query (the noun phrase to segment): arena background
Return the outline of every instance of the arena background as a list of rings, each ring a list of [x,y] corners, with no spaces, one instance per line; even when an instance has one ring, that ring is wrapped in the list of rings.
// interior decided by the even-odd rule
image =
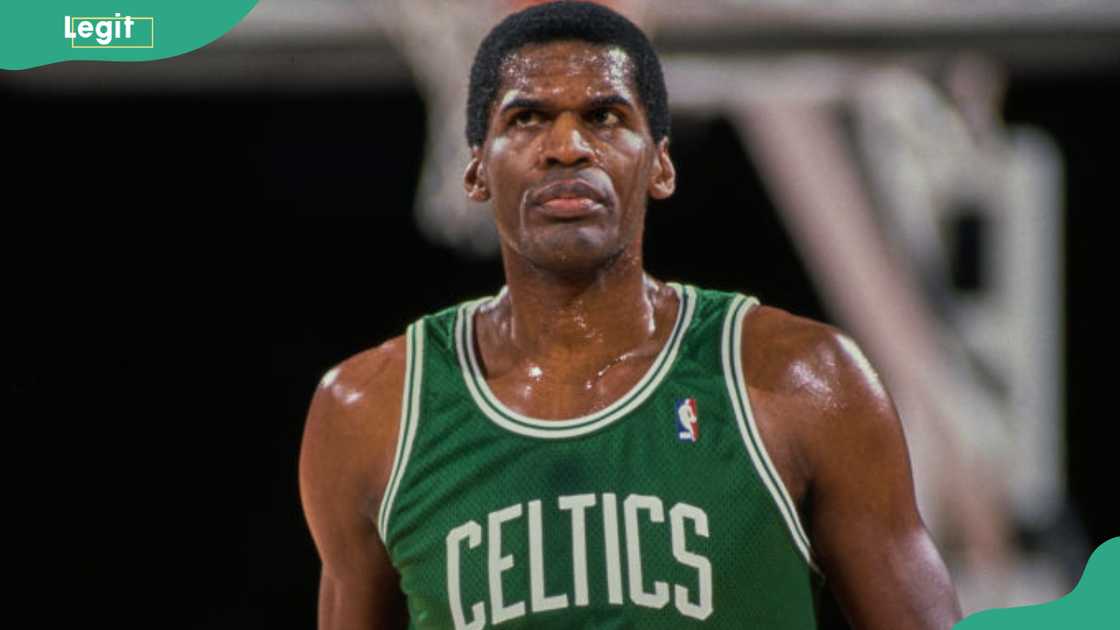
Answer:
[[[226,38],[184,57],[142,64],[68,63],[0,76],[9,227],[6,231],[16,414],[37,421],[13,432],[13,444],[32,444],[16,495],[27,513],[52,514],[39,529],[52,533],[52,562],[34,562],[72,594],[50,613],[171,627],[313,627],[319,564],[299,506],[296,464],[304,414],[318,378],[339,360],[401,332],[416,316],[497,290],[501,269],[485,246],[419,226],[418,186],[437,98],[408,60],[408,31],[393,23],[394,3],[275,0],[258,8]],[[885,3],[852,1],[820,9],[810,2],[710,3],[695,24],[654,19],[654,44],[668,56],[706,54],[775,65],[804,51],[825,59],[909,59],[933,85],[948,61],[968,52],[1001,71],[1006,91],[997,105],[1002,126],[1033,128],[1048,137],[1061,159],[1060,230],[1061,391],[1062,506],[1042,524],[1009,516],[1004,542],[1014,553],[1044,563],[1069,591],[1091,550],[1120,531],[1113,504],[1111,361],[1102,343],[1110,330],[1116,116],[1120,103],[1120,16],[1105,3],[1067,2],[1047,13],[935,3],[922,12],[878,12]],[[733,110],[715,111],[694,104],[674,111],[672,151],[679,173],[678,193],[650,210],[646,243],[647,266],[656,277],[757,294],[766,303],[844,326],[820,288],[759,164],[759,156],[742,143]],[[954,286],[967,292],[984,289],[986,223],[958,224],[951,263]],[[948,534],[938,539],[953,566],[960,541]],[[822,628],[845,628],[834,606],[828,605]],[[670,102],[689,101],[670,83]]]

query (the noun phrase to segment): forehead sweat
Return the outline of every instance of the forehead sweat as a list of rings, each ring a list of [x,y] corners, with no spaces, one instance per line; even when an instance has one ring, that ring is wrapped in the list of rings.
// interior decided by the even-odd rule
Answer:
[[[550,44],[527,44],[504,57],[499,75],[502,80],[498,84],[499,89],[523,89],[525,83],[543,80],[547,81],[550,76],[572,72],[571,68],[587,68],[596,74],[596,81],[616,86],[636,95],[636,81],[634,75],[634,64],[624,50],[616,46],[598,45],[571,47],[566,46],[552,50],[540,50],[539,46],[546,46]],[[495,100],[501,95],[495,94]]]
[[[669,135],[670,125],[667,96],[659,60],[649,41],[637,26],[616,12],[593,3],[562,1],[538,5],[508,16],[485,37],[477,52],[471,69],[467,114],[466,138],[469,146],[480,146],[484,142],[493,105],[504,78],[519,69],[514,58],[517,52],[528,45],[567,40],[581,41],[605,47],[609,54],[626,63],[610,63],[605,66],[612,72],[629,72],[641,106],[647,117],[651,135],[656,142]]]
[[[501,71],[502,83],[486,118],[501,117],[507,109],[550,102],[557,106],[564,99],[576,98],[577,94],[570,91],[575,86],[580,96],[597,107],[618,104],[626,104],[637,110],[642,110],[633,79],[632,63],[621,48],[605,48],[598,45],[588,45],[579,41],[557,41],[557,43],[525,46],[507,57]]]

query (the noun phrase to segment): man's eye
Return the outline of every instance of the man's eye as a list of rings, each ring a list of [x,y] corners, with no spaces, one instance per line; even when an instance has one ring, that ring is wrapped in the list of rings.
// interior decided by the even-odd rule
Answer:
[[[591,121],[598,125],[605,126],[615,126],[621,122],[620,116],[612,110],[608,109],[599,109],[593,111],[590,117]]]
[[[540,115],[536,112],[527,110],[516,113],[512,119],[513,126],[524,127],[536,124],[540,121]]]

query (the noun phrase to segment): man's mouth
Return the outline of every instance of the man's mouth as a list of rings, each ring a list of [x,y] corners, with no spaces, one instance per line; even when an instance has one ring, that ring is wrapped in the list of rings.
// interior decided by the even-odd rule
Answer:
[[[545,214],[556,219],[578,219],[605,210],[605,197],[591,185],[581,180],[571,179],[554,182],[536,191],[531,197],[531,205],[535,206]]]

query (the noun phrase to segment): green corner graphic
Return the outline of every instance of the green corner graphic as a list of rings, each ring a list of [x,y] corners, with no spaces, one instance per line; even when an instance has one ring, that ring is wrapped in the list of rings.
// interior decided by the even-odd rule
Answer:
[[[1112,630],[1120,627],[1120,536],[1107,541],[1096,549],[1089,559],[1081,580],[1069,594],[1053,602],[1038,605],[982,611],[971,615],[954,626],[952,630],[1033,630],[1065,628],[1081,630]]]
[[[21,70],[69,60],[100,61],[147,61],[177,56],[205,46],[228,32],[254,8],[258,0],[186,0],[157,2],[134,0],[11,0],[3,9],[4,36],[0,40],[0,70]]]

